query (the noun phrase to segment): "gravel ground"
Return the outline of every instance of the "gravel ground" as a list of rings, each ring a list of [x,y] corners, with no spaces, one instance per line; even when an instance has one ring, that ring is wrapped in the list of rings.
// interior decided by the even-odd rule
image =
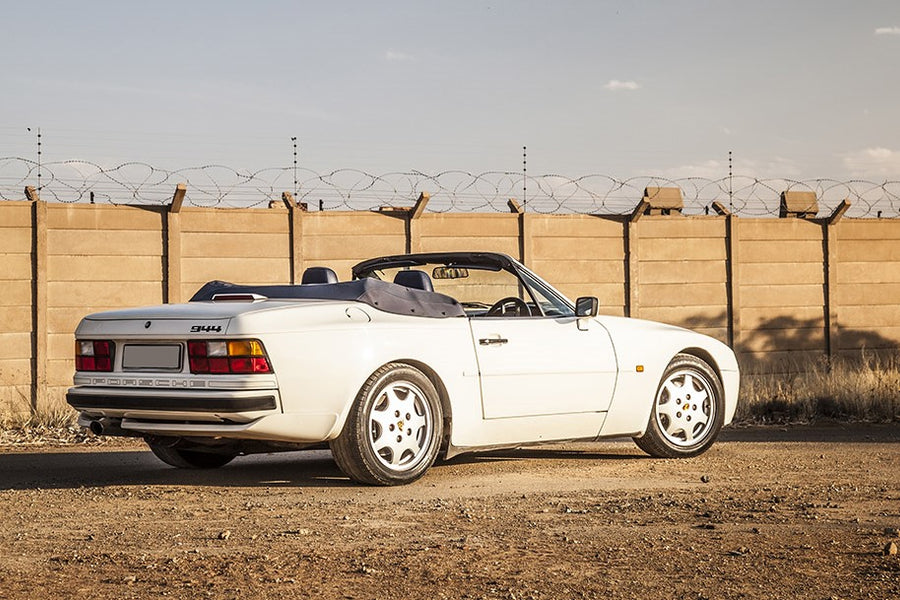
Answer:
[[[570,444],[460,457],[436,466],[420,482],[397,489],[352,486],[324,451],[245,457],[215,472],[178,471],[161,464],[137,442],[98,444],[90,439],[0,438],[0,598],[314,598],[515,598],[765,599],[900,598],[900,555],[890,553],[900,542],[900,424],[730,429],[707,454],[690,460],[648,459],[629,442]]]

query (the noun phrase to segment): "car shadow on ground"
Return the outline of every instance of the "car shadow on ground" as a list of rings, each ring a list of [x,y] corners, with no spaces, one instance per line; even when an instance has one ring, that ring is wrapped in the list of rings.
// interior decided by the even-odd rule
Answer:
[[[176,469],[163,464],[149,451],[96,449],[72,451],[56,449],[0,454],[0,490],[72,489],[81,487],[148,486],[339,488],[357,487],[338,468],[328,450],[310,450],[240,457],[223,468],[210,470],[190,470]],[[900,423],[870,424],[830,423],[812,426],[728,427],[722,431],[719,443],[900,443]],[[595,443],[589,442],[521,448],[460,455],[447,461],[439,461],[434,468],[496,463],[530,459],[553,461],[615,461],[654,460],[636,448],[629,438],[617,438]]]
[[[151,486],[335,488],[357,487],[338,468],[329,450],[309,450],[238,457],[223,468],[204,470],[176,469],[161,463],[150,451],[134,450],[56,451],[20,452],[0,455],[0,490],[72,489],[83,487],[131,486]],[[583,450],[552,446],[461,455],[446,461],[438,461],[432,469],[440,469],[444,466],[485,464],[529,459],[548,460],[578,460],[599,461],[644,459],[649,457],[625,450],[621,453],[599,452],[586,445]]]
[[[131,486],[264,487],[348,487],[355,485],[338,469],[328,450],[317,450],[239,457],[233,462],[219,469],[203,470],[176,469],[162,463],[148,451],[99,451],[89,452],[48,452],[0,454],[0,490],[47,489],[68,489],[82,487]]]
[[[592,443],[578,443],[579,449],[574,449],[549,445],[538,447],[498,450],[482,453],[460,455],[437,464],[458,465],[513,461],[529,459],[542,460],[565,460],[608,461],[621,460],[650,459],[651,457],[642,453],[635,446],[633,451],[623,444],[621,452],[597,451],[591,448]]]

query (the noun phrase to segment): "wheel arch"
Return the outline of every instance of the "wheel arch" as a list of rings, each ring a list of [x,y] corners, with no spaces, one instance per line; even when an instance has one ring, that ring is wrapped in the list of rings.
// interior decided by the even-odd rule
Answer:
[[[721,387],[725,404],[725,418],[724,422],[726,425],[732,422],[738,402],[739,388],[739,368],[733,352],[726,346],[722,345],[722,350],[718,351],[718,344],[710,348],[691,346],[681,351],[681,353],[690,355],[700,359],[708,364],[716,376]]]
[[[713,355],[705,349],[698,347],[690,347],[682,350],[676,354],[685,354],[693,356],[707,363],[712,368],[715,373],[720,385],[724,385],[724,382],[721,370],[717,361]]]

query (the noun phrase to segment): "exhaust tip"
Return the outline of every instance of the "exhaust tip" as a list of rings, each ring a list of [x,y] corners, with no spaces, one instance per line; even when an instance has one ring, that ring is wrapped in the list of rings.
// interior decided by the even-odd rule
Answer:
[[[92,433],[98,436],[102,435],[104,431],[104,427],[103,423],[99,420],[95,420],[90,423],[89,428]]]

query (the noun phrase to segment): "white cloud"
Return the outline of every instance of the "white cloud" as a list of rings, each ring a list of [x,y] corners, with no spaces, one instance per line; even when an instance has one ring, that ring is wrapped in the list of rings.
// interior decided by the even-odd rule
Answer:
[[[844,165],[854,177],[896,179],[900,178],[900,151],[879,147],[874,147],[861,150],[845,155],[843,159]]]
[[[880,27],[875,29],[875,35],[900,35],[900,27],[895,26],[893,27]]]
[[[413,56],[409,54],[392,50],[388,50],[385,54],[385,59],[389,61],[396,62],[406,62],[415,60]]]
[[[620,81],[615,79],[610,81],[603,87],[606,89],[612,91],[620,91],[625,90],[630,91],[639,89],[640,85],[636,82],[632,80],[628,81]]]

